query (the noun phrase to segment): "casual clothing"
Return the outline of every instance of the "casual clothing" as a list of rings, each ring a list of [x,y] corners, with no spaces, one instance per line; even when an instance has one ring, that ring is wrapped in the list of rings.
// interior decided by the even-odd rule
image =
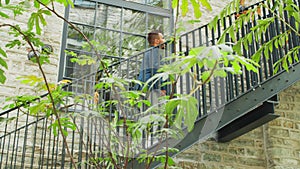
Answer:
[[[147,51],[144,55],[138,78],[138,80],[142,82],[146,82],[148,80],[154,75],[156,74],[162,62],[161,61],[162,57],[161,59],[160,49],[159,47],[155,47],[151,50]],[[162,81],[163,80],[158,80],[155,84],[149,83],[149,87],[153,86],[152,87],[150,90],[154,89],[158,89],[165,90],[164,87],[160,88]],[[142,88],[143,87],[137,84],[135,87],[136,90],[141,90]]]

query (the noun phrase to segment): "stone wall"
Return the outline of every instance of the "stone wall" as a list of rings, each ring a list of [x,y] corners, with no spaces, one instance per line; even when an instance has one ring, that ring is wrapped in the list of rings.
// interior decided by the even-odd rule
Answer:
[[[276,107],[276,111],[281,117],[238,138],[228,143],[217,143],[212,140],[196,144],[176,157],[179,167],[190,169],[253,169],[296,169],[300,168],[300,116],[299,108],[300,96],[300,83],[298,83],[279,94],[280,102]],[[7,29],[0,29],[0,35],[1,47],[7,51],[8,55],[7,61],[9,69],[6,71],[7,81],[4,85],[0,85],[0,101],[9,96],[22,95],[34,92],[33,88],[22,84],[16,79],[19,76],[31,74],[41,76],[37,66],[27,59],[27,55],[26,46],[18,48],[10,49],[5,48],[4,43],[13,38],[7,35]],[[50,44],[54,47],[54,52],[51,56],[51,63],[44,66],[45,71],[50,82],[57,82],[58,65],[62,28],[62,21],[50,16],[48,24],[44,29],[42,35],[42,39],[44,43]],[[217,1],[213,5],[214,13],[209,13],[204,15],[199,24],[186,26],[186,31],[190,30],[206,23],[213,18],[213,14],[217,14],[217,10],[224,6],[229,0]],[[22,17],[17,19],[3,20],[1,17],[0,24],[7,23],[15,24],[17,23],[26,28],[27,14]],[[57,10],[63,13],[63,6],[58,6]],[[187,16],[192,19],[191,12]]]
[[[299,82],[285,90],[279,94],[279,103],[275,108],[275,113],[281,116],[267,124],[241,136],[227,143],[216,143],[215,141],[211,140],[201,143],[196,144],[176,157],[176,160],[181,167],[185,169],[264,169],[300,169],[300,111],[299,107],[300,97],[300,82]]]
[[[4,85],[0,85],[0,102],[2,103],[0,107],[4,106],[2,102],[7,96],[14,96],[27,94],[34,93],[34,88],[28,86],[20,83],[16,78],[21,76],[28,75],[35,75],[41,77],[41,74],[39,70],[37,65],[27,59],[27,49],[29,45],[18,47],[11,49],[5,47],[5,44],[10,40],[14,39],[14,37],[8,35],[9,27],[2,27],[0,30],[0,34],[1,48],[5,50],[8,56],[6,59],[8,66],[8,70],[5,71],[5,73],[7,80]],[[57,83],[58,63],[60,51],[60,47],[62,32],[62,22],[63,21],[54,16],[46,16],[48,23],[45,27],[43,27],[42,35],[40,36],[43,43],[52,45],[54,51],[52,55],[51,53],[50,64],[43,65],[43,68],[47,76],[49,82],[53,83]],[[30,17],[28,13],[25,12],[21,17],[14,18],[12,13],[10,19],[5,19],[1,18],[0,24],[4,24],[4,23],[16,25],[17,23],[22,28],[26,28],[28,19]],[[63,15],[64,11],[64,7],[61,5],[56,5],[56,9],[59,13]]]

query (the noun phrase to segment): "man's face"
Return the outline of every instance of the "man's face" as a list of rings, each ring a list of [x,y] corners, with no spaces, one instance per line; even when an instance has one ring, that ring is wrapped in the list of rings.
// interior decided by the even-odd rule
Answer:
[[[159,44],[161,44],[165,42],[165,40],[162,34],[160,32],[159,34],[159,38],[158,41],[159,39]]]
[[[154,46],[156,46],[165,42],[165,40],[162,34],[161,33],[157,34],[160,35],[158,37],[160,38],[156,39],[156,45]],[[161,45],[161,48],[164,49],[164,45]]]

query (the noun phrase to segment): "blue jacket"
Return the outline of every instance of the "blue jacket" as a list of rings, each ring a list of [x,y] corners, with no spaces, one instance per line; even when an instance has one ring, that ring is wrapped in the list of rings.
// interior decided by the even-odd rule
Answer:
[[[160,49],[157,47],[155,47],[151,50],[147,51],[144,55],[138,78],[138,80],[142,82],[146,82],[148,80],[155,74],[156,74],[161,64],[161,56],[159,52]],[[161,80],[160,80],[153,84],[152,89],[159,89],[160,86],[162,82]],[[137,84],[134,88],[136,90],[141,90],[142,88],[143,87]],[[152,84],[153,83],[149,83],[149,88]]]

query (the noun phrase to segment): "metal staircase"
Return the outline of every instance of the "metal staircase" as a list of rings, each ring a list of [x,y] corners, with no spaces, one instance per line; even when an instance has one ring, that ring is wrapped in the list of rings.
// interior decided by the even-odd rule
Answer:
[[[274,106],[278,101],[277,94],[300,80],[300,65],[296,60],[290,66],[289,72],[280,69],[275,75],[272,67],[279,58],[284,56],[289,49],[300,45],[300,37],[291,35],[286,43],[285,50],[273,50],[268,60],[261,60],[258,74],[243,69],[243,73],[239,75],[229,75],[225,78],[215,78],[205,85],[193,95],[199,102],[199,117],[195,123],[194,129],[190,132],[185,131],[183,139],[173,139],[163,140],[159,145],[157,140],[150,139],[145,141],[141,146],[151,152],[165,144],[178,149],[179,153],[199,141],[212,138],[219,142],[227,142],[278,117],[274,112]],[[118,139],[126,141],[124,125],[115,130],[111,130],[108,123],[113,121],[116,114],[112,113],[118,107],[114,106],[107,107],[108,114],[97,116],[97,105],[116,97],[111,90],[103,89],[95,90],[94,86],[98,83],[99,76],[105,77],[104,72],[98,71],[72,81],[72,83],[65,86],[65,90],[74,94],[66,98],[65,103],[66,107],[59,107],[62,113],[71,118],[76,125],[77,129],[70,132],[67,138],[68,147],[78,168],[101,168],[104,164],[99,162],[98,165],[91,160],[103,155],[109,141],[108,135],[115,134]],[[66,145],[62,140],[62,136],[54,136],[52,129],[48,126],[53,123],[54,118],[36,117],[30,116],[26,109],[27,103],[0,113],[0,119],[4,119],[10,122],[0,124],[0,168],[70,168],[74,167],[69,158],[66,151]],[[216,44],[218,39],[226,28],[226,24],[222,26],[219,20],[217,31],[211,30],[208,25],[203,26],[180,36],[179,47],[180,52],[188,54],[191,48],[205,45],[207,46]],[[136,79],[137,74],[144,52],[122,60],[110,66],[108,71],[114,75],[127,79]],[[275,24],[271,24],[261,42],[253,42],[249,49],[244,51],[244,56],[248,57],[255,53],[260,43],[267,42],[273,37],[278,35],[284,30],[289,29],[278,19]],[[176,89],[176,93],[190,93],[192,81],[187,75],[179,78],[180,84]],[[142,116],[137,116],[140,110],[129,106],[125,109],[119,110],[119,118],[123,112],[132,120],[139,120]],[[237,37],[241,37],[257,24],[255,19],[244,25],[240,32],[236,32]],[[167,57],[172,49],[172,44],[167,44],[161,56]],[[141,168],[145,165],[134,160],[128,165],[132,168]],[[224,23],[230,23],[237,18],[233,15],[225,18]],[[258,20],[271,15],[262,10],[262,16],[257,16]],[[285,22],[293,24],[294,20],[290,18],[286,18]],[[151,167],[155,168],[159,163],[154,162]],[[93,98],[96,91],[98,95],[97,99]],[[199,74],[203,71],[195,67]],[[109,145],[116,148],[120,145]],[[74,102],[80,99],[80,104]],[[299,1],[294,2],[299,6]],[[146,51],[154,50],[151,48]]]

